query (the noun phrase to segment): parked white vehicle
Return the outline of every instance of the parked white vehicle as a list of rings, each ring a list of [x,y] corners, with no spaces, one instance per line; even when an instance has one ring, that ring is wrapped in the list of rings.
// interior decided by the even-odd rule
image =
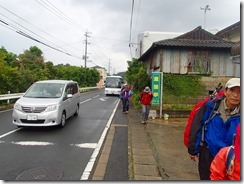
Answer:
[[[39,81],[31,85],[22,97],[16,101],[13,111],[13,124],[19,126],[54,126],[59,125],[60,127],[64,127],[66,120],[73,115],[77,116],[79,112],[80,98],[79,86],[76,81],[60,80],[47,80],[43,81]]]

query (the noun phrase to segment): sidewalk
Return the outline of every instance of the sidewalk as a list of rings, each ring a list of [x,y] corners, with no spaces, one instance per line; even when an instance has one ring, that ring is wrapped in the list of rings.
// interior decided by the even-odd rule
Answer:
[[[187,150],[183,143],[183,133],[187,122],[187,118],[169,118],[168,120],[160,119],[149,120],[146,126],[141,123],[141,112],[131,107],[128,115],[127,113],[128,121],[128,174],[129,176],[128,180],[149,181],[156,180],[161,181],[163,180],[180,181],[199,180],[197,165],[197,163],[190,160]],[[93,176],[92,180],[102,180],[106,169],[108,159],[114,133],[114,126],[112,126],[109,131],[107,138],[104,145],[99,162]]]
[[[139,110],[131,109],[129,116],[128,134],[129,144],[129,154],[131,159],[129,163],[130,163],[131,173],[130,180],[171,180],[178,181],[195,180],[199,180],[197,162],[193,162],[189,157],[187,150],[183,143],[183,133],[187,122],[187,118],[169,118],[168,120],[160,119],[149,120],[146,126],[140,123],[141,113]]]

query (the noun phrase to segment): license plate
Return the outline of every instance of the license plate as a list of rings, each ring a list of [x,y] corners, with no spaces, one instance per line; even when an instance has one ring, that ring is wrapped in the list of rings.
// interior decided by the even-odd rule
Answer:
[[[37,115],[27,115],[27,120],[37,120],[38,119]]]

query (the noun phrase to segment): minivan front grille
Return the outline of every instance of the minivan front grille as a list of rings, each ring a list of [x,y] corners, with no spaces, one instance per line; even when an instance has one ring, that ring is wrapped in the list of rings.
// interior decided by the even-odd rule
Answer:
[[[45,111],[46,107],[36,107],[22,106],[22,111],[28,113],[40,113],[44,111]]]
[[[27,123],[34,124],[42,124],[46,121],[44,120],[31,120],[21,119],[21,122],[24,123],[29,124]]]

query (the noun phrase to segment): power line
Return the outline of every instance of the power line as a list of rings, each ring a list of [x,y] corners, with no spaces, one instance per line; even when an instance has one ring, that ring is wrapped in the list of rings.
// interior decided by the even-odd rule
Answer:
[[[9,28],[10,27],[12,31],[14,31],[19,34],[25,37],[37,42],[46,46],[60,52],[65,54],[69,56],[75,57],[76,58],[80,59],[82,58],[73,55],[67,52],[56,48],[42,41],[41,41],[34,37],[20,30],[19,30],[15,27],[5,21],[1,19],[0,18],[0,22],[4,24],[4,27],[9,26],[6,28]]]
[[[36,26],[32,24],[28,21],[24,19],[18,15],[6,8],[0,5],[0,7],[11,14],[15,16],[21,20],[35,28],[40,31],[44,33],[50,37],[57,40],[66,45],[70,45],[67,43],[63,42],[63,41],[56,38],[45,31],[42,30]],[[61,46],[58,46],[58,45],[54,43],[49,40],[46,39],[34,32],[15,21],[11,19],[4,15],[5,14],[0,13],[1,15],[14,23],[28,31],[33,34],[44,40],[47,40],[45,41],[49,42],[57,47],[61,48],[62,50]],[[17,29],[18,29],[17,26],[11,25],[13,26]],[[77,48],[73,47],[71,48],[75,48],[75,49]]]
[[[82,59],[83,58],[72,54],[67,51],[66,52],[63,48],[64,45],[71,45],[69,44],[57,39],[48,33],[42,30],[36,26],[32,24],[18,15],[0,5],[4,10],[19,18],[21,20],[49,36],[63,43],[61,47],[49,41],[51,39],[46,39],[36,32],[36,31],[23,26],[24,24],[19,21],[15,21],[8,18],[2,14],[4,18],[2,20],[0,16],[0,23],[2,23],[2,27],[3,26],[21,35],[34,41],[44,45],[52,49],[66,54],[73,57],[80,59]],[[83,31],[78,27],[81,27],[78,23],[73,20],[60,10],[53,4],[50,1],[46,0],[36,0],[36,4],[37,2],[39,7],[41,6],[46,10],[50,12],[66,23],[74,27],[80,31]],[[98,48],[96,53],[102,58],[103,58],[103,61],[107,60],[108,56],[107,56],[102,52],[101,48]],[[94,45],[92,46],[97,46],[97,44],[95,40],[93,41]],[[116,39],[107,38],[107,40],[114,40]],[[122,41],[126,43],[128,41]],[[77,49],[75,49],[79,51],[81,50]],[[86,57],[87,55],[87,50],[86,52]],[[104,55],[105,57],[107,59],[104,59]],[[87,41],[87,45],[88,47],[88,43]],[[87,60],[85,61],[88,62]]]
[[[73,20],[60,10],[54,5],[48,1],[47,1],[48,3],[45,2],[40,0],[38,0],[35,1],[47,10],[53,14],[58,17],[63,21],[67,23],[75,28],[80,31],[84,32],[84,30],[81,30],[79,26],[81,26],[78,23]]]
[[[10,26],[15,29],[20,29],[17,27],[19,26],[26,30],[33,34],[34,35],[48,42],[49,42],[57,47],[61,48],[59,46],[53,43],[39,35],[27,28],[20,24],[15,21],[11,20],[11,19],[6,17],[6,16],[1,13],[0,14],[1,15],[6,18],[18,25],[18,26],[15,25],[13,25],[9,23],[7,24]],[[21,32],[23,32],[22,30]]]

